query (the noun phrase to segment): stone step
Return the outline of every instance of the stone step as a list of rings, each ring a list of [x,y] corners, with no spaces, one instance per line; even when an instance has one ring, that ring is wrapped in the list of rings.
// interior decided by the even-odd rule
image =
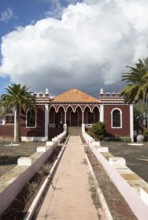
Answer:
[[[68,134],[72,136],[77,136],[81,135],[81,127],[68,127]]]

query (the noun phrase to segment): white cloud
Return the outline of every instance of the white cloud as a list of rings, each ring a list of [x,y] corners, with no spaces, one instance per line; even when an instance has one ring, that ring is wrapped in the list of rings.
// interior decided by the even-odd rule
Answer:
[[[45,18],[49,17],[60,18],[64,8],[63,7],[60,1],[58,0],[44,0],[44,1],[49,3],[50,5],[50,10],[46,11],[45,14]]]
[[[72,87],[76,87],[94,94],[99,88],[104,87],[114,90],[121,89],[120,81],[122,72],[126,70],[125,65],[132,65],[140,58],[147,57],[148,31],[148,14],[145,12],[148,11],[148,2],[143,0],[133,0],[129,1],[125,0],[121,2],[116,0],[96,1],[85,0],[85,2],[74,5],[70,5],[64,9],[61,19],[47,18],[39,21],[34,24],[25,27],[21,27],[5,36],[2,39],[1,52],[3,57],[0,72],[1,75],[10,75],[12,82],[20,82],[25,84],[34,90],[45,90],[46,86],[54,94]],[[137,12],[137,7],[140,10]]]
[[[6,10],[1,13],[0,17],[0,21],[6,22],[6,23],[11,19],[15,16],[14,15],[13,12],[11,8],[7,8]]]

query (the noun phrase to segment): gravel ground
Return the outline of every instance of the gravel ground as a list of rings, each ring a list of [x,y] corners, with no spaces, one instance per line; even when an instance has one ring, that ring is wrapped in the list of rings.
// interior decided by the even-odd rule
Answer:
[[[110,211],[113,218],[113,220],[137,220],[136,216],[135,216],[126,202],[116,187],[112,182],[99,162],[90,150],[89,147],[86,151],[88,157],[90,161],[98,183],[98,184],[102,191]]]
[[[36,150],[37,146],[44,146],[45,144],[46,143],[36,142],[31,142],[27,143],[23,142],[18,146],[4,146],[11,143],[7,141],[0,141],[0,176],[2,175],[6,172],[13,168],[17,163],[17,159],[20,157],[24,157],[32,155]]]
[[[126,159],[126,163],[129,168],[147,182],[148,182],[148,142],[143,143],[143,146],[138,146],[136,145],[137,143],[134,145],[128,145],[128,143],[122,142],[101,142],[101,145],[109,147],[109,152],[115,156],[119,157],[123,157]]]

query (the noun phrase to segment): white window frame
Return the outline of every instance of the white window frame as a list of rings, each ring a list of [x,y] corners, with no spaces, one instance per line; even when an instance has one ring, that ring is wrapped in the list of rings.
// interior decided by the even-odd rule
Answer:
[[[111,114],[111,128],[112,128],[115,129],[113,128],[117,129],[121,129],[122,127],[122,113],[121,109],[117,108],[113,108],[115,109],[112,109]],[[116,109],[117,110],[120,112],[120,127],[117,127],[113,126],[113,113]]]
[[[8,125],[14,125],[15,123],[15,121],[14,114],[10,113],[8,114],[6,114],[5,119],[5,124]],[[9,117],[7,116],[12,116],[13,118],[13,123],[10,123],[6,122],[6,117]]]
[[[0,117],[0,125],[3,125],[3,119],[4,118]]]
[[[26,114],[26,128],[36,128],[37,126],[37,114],[36,110],[34,110],[35,112],[35,126],[27,126],[28,123],[27,122],[28,117],[27,116],[29,110],[33,110],[31,108],[29,109],[27,109]]]

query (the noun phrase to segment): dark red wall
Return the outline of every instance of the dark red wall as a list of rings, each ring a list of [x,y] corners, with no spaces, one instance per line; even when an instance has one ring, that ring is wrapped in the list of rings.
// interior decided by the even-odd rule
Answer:
[[[49,128],[48,133],[48,140],[50,140],[56,136],[63,132],[63,128],[59,128],[53,127],[50,128],[49,126],[48,130]]]
[[[0,136],[7,137],[14,137],[14,125],[0,125]]]
[[[130,106],[126,105],[105,105],[104,108],[104,117],[106,132],[105,136],[109,136],[108,137],[117,135],[122,136],[130,136]],[[111,128],[111,113],[113,109],[114,109],[117,108],[121,110],[122,112],[122,128]]]
[[[20,124],[21,126],[21,136],[27,136],[31,137],[35,136],[37,137],[41,137],[45,136],[45,129],[44,125],[45,121],[45,106],[37,106],[37,127],[35,128],[26,128],[26,113],[22,113],[21,116]]]

